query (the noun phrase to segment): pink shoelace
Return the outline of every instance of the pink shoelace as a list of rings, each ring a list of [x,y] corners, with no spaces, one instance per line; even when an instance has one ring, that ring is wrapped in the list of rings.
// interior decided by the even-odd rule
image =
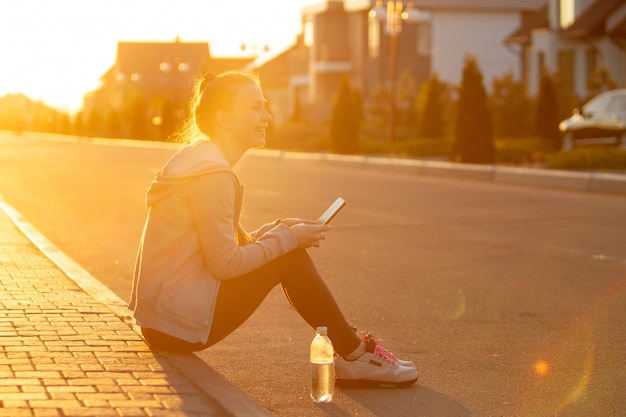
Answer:
[[[375,342],[375,346],[373,352],[374,355],[379,357],[396,366],[397,361],[394,355],[390,351],[381,346],[382,339],[374,339],[372,335],[368,333],[363,333],[363,337],[367,344],[367,340]]]

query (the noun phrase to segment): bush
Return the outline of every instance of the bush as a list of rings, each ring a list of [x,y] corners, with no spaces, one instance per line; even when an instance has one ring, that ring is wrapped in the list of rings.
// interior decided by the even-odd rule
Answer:
[[[459,89],[459,96],[454,134],[456,141],[455,151],[456,155],[455,159],[465,163],[482,163],[486,164],[494,162],[495,152],[491,112],[488,107],[486,90],[483,84],[483,77],[475,58],[468,56],[465,60],[461,85]]]
[[[454,145],[454,139],[449,136],[444,138],[416,138],[399,141],[393,144],[393,154],[397,157],[433,157],[442,158],[447,160],[452,153]],[[365,155],[386,155],[391,154],[392,146],[387,139],[382,140],[371,137],[365,137],[361,139],[361,153]]]
[[[626,151],[613,147],[595,147],[593,148],[581,148],[575,149],[569,152],[561,152],[550,155],[547,160],[546,168],[551,169],[597,171],[626,171]]]
[[[492,83],[493,91],[491,95],[491,102],[494,118],[494,131],[495,137],[501,138],[506,137],[527,137],[532,134],[533,104],[533,100],[527,96],[524,85],[522,81],[516,81],[511,73],[506,73],[502,77],[494,79]]]
[[[423,85],[417,101],[417,105],[419,117],[419,123],[418,127],[420,136],[430,138],[438,138],[444,136],[445,132],[445,124],[444,122],[446,110],[446,95],[448,88],[447,84],[442,81],[438,78],[437,74],[433,74]]]
[[[331,118],[330,135],[330,142],[332,151],[341,154],[356,154],[359,150],[359,133],[362,115],[362,111],[355,101],[347,76],[343,76],[338,93],[336,97]]]
[[[560,108],[555,87],[555,82],[547,71],[543,71],[537,99],[536,114],[536,134],[550,143],[554,150],[558,149],[560,144],[560,133],[558,127],[561,119],[560,114]]]
[[[537,137],[527,136],[528,137],[501,138],[496,140],[496,162],[500,164],[516,165],[541,164],[545,159],[545,155],[553,151],[551,147],[543,140]]]
[[[308,123],[303,123],[290,121],[283,124],[274,126],[272,133],[268,135],[266,142],[266,148],[271,149],[277,149],[289,151],[318,152],[325,151],[329,148],[329,143],[327,133],[327,126],[322,124]]]

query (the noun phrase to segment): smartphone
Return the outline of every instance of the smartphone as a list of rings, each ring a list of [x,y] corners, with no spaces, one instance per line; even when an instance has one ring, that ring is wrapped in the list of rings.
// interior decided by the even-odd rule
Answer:
[[[328,208],[320,217],[317,221],[317,224],[328,224],[335,216],[345,205],[346,203],[344,199],[339,196]]]

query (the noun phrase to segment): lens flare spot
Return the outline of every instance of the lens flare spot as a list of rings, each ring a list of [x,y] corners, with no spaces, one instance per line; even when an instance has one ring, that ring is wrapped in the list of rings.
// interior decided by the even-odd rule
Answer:
[[[467,299],[465,294],[462,289],[457,289],[455,292],[455,296],[456,300],[455,301],[456,307],[452,313],[447,318],[452,321],[459,320],[466,313],[467,309]]]
[[[550,366],[548,362],[544,360],[538,360],[534,365],[534,371],[537,375],[541,376],[545,376],[549,373],[550,369]]]

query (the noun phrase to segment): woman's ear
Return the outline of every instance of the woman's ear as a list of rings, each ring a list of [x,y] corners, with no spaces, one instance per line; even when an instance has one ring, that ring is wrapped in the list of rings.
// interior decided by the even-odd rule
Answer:
[[[216,119],[218,123],[221,127],[228,128],[232,127],[231,126],[231,118],[229,113],[222,110],[217,110],[216,113]]]

